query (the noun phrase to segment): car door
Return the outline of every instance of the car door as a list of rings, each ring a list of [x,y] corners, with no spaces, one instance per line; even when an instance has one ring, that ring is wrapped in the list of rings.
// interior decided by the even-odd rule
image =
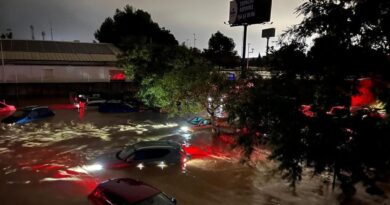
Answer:
[[[37,109],[33,110],[32,110],[27,117],[28,118],[27,121],[28,122],[38,119],[39,119],[39,114]]]

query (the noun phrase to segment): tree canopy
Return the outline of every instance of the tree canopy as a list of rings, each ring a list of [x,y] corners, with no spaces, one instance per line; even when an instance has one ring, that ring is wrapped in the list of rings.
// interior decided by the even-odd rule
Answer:
[[[351,96],[357,93],[355,86],[361,77],[370,77],[374,83],[376,96],[383,101],[389,112],[389,95],[387,70],[390,66],[389,57],[389,1],[383,0],[372,1],[362,0],[312,0],[304,3],[297,9],[298,13],[304,16],[304,20],[284,34],[281,43],[281,48],[270,55],[267,62],[273,73],[273,78],[269,80],[258,78],[243,80],[237,93],[230,99],[227,107],[232,119],[239,119],[238,124],[249,129],[251,139],[245,146],[251,147],[258,137],[256,133],[260,132],[272,137],[269,142],[272,149],[271,158],[280,162],[279,167],[294,187],[301,178],[303,169],[310,167],[314,174],[332,173],[334,184],[339,184],[345,195],[350,196],[356,192],[354,185],[359,182],[363,182],[367,192],[373,194],[382,194],[376,182],[389,177],[390,163],[390,140],[388,140],[390,125],[387,117],[378,117],[377,113],[362,107],[356,112],[351,111]],[[314,38],[312,47],[308,49],[303,40],[310,38]],[[345,112],[331,113],[331,108],[337,106],[343,108]],[[307,104],[310,109],[310,114],[305,113],[303,109]],[[253,86],[247,87],[248,82]]]
[[[237,56],[237,52],[234,50],[235,46],[233,39],[228,37],[224,35],[220,32],[218,31],[217,33],[213,34],[209,40],[208,45],[208,49],[204,49],[204,54],[206,58],[216,65],[220,67],[233,67],[239,64],[239,57]]]
[[[174,36],[170,32],[170,31],[160,27],[157,23],[153,22],[153,21],[149,13],[141,10],[134,10],[132,6],[126,5],[123,10],[117,9],[113,17],[107,17],[100,27],[95,33],[95,38],[100,42],[108,43],[112,43],[118,47],[124,50],[128,50],[132,48],[137,44],[154,44],[167,45],[169,46],[174,45],[178,45],[178,43]]]

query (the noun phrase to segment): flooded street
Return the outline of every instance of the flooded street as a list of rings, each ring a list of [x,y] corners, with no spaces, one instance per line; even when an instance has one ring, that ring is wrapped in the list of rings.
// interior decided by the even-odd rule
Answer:
[[[280,174],[274,171],[275,163],[263,161],[251,166],[239,164],[239,149],[233,149],[228,142],[220,139],[212,140],[208,130],[203,130],[191,135],[180,132],[181,120],[168,118],[162,114],[150,112],[123,114],[102,114],[94,110],[86,110],[84,114],[72,109],[66,110],[55,110],[56,116],[50,119],[23,125],[11,126],[0,124],[0,197],[2,205],[25,204],[88,204],[87,195],[101,182],[111,178],[128,177],[141,180],[154,186],[177,199],[178,204],[192,205],[245,204],[338,204],[339,190],[331,192],[331,184],[324,185],[322,177],[305,177],[294,194],[290,189],[286,181],[281,178]],[[167,139],[183,143],[186,151],[192,155],[192,159],[187,163],[185,173],[179,167],[168,167],[164,169],[150,168],[145,168],[141,170],[129,168],[107,169],[94,172],[87,172],[83,167],[102,154],[118,151],[125,146],[144,140],[159,140]],[[369,196],[359,189],[356,198],[348,204],[389,204],[389,200]]]

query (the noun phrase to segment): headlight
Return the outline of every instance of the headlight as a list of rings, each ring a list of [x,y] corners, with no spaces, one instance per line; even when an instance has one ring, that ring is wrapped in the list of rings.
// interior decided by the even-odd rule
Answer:
[[[167,166],[164,161],[161,161],[157,166],[161,168],[162,169],[164,169],[166,166],[167,168]]]
[[[188,126],[182,126],[180,129],[181,131],[188,132],[189,128]]]
[[[94,164],[92,165],[87,165],[83,166],[83,170],[84,169],[87,171],[91,171],[91,172],[95,171],[99,171],[103,169],[103,166],[99,164]]]
[[[141,163],[137,165],[137,169],[138,167],[141,171],[144,167],[143,163]]]

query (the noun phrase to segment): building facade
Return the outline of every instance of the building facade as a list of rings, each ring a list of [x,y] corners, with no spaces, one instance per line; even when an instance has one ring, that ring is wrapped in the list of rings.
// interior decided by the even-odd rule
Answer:
[[[0,98],[15,95],[27,96],[44,95],[52,95],[57,94],[63,96],[70,92],[114,92],[126,90],[131,82],[127,82],[124,70],[116,66],[117,60],[120,50],[111,44],[49,41],[29,40],[0,40]]]

